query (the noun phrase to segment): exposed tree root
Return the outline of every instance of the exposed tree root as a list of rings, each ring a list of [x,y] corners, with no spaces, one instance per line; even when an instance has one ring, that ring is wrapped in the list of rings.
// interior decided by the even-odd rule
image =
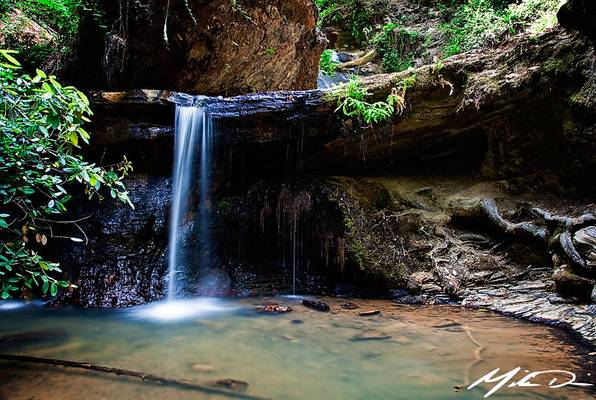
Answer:
[[[559,235],[559,242],[562,250],[566,254],[573,265],[578,267],[586,272],[590,272],[585,262],[575,248],[569,231],[565,231]]]
[[[186,389],[232,398],[248,399],[253,400],[264,400],[265,398],[248,394],[210,386],[192,383],[172,378],[169,378],[142,372],[96,365],[90,363],[28,356],[5,354],[0,354],[0,360],[28,363],[42,364],[89,370],[121,376],[126,376],[168,385],[180,387]]]
[[[590,226],[596,223],[596,217],[591,214],[586,214],[576,218],[561,216],[553,216],[547,211],[537,208],[533,208],[532,211],[535,215],[542,218],[547,228],[541,226],[534,223],[528,222],[512,223],[503,218],[499,212],[495,200],[491,198],[484,198],[479,203],[480,211],[490,222],[494,226],[506,235],[515,237],[535,240],[549,246],[558,243],[560,248],[573,266],[588,274],[592,273],[591,269],[582,257],[575,247],[572,238],[573,233],[579,229],[586,226]]]
[[[531,223],[525,222],[513,224],[502,218],[499,212],[494,199],[490,198],[486,198],[481,201],[481,206],[484,212],[492,224],[494,225],[506,234],[533,239],[537,239],[544,242],[548,239],[548,234],[547,230]]]
[[[553,254],[558,254],[568,260],[562,263],[571,267],[580,278],[583,276],[587,278],[594,277],[596,271],[591,260],[592,254],[596,255],[596,241],[587,240],[585,235],[580,234],[581,240],[576,242],[583,246],[580,250],[587,249],[586,256],[589,262],[585,260],[583,255],[576,248],[574,241],[574,235],[581,230],[596,230],[596,217],[589,213],[576,218],[553,215],[548,211],[533,207],[530,212],[537,217],[537,221],[527,221],[515,223],[506,220],[499,211],[496,202],[493,198],[484,198],[468,203],[455,201],[453,204],[452,215],[470,219],[484,219],[506,236],[539,244]],[[432,253],[430,258],[434,261]],[[557,267],[561,265],[553,265]]]

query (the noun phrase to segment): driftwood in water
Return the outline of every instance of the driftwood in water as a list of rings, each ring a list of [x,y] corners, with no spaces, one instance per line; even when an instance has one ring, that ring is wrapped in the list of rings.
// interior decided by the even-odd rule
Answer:
[[[256,400],[264,400],[265,398],[222,388],[192,383],[172,378],[169,378],[137,371],[109,367],[92,364],[90,363],[38,357],[7,354],[0,354],[0,360],[29,363],[50,365],[89,370],[121,376],[125,376],[137,378],[145,381],[149,381],[183,388],[196,391],[233,398]]]
[[[466,334],[469,339],[476,347],[474,351],[474,355],[475,359],[470,363],[466,367],[464,374],[464,381],[463,386],[466,387],[470,384],[470,374],[473,367],[480,363],[484,362],[484,359],[482,357],[482,353],[485,349],[485,346],[483,345],[475,339],[469,326],[465,325],[464,324],[463,329],[466,333]]]

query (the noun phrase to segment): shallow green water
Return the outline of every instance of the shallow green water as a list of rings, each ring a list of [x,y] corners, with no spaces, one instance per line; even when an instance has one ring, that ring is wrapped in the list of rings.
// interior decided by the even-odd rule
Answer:
[[[271,315],[255,312],[255,307],[269,299],[225,300],[204,300],[187,304],[173,319],[174,310],[150,306],[125,310],[103,311],[24,307],[12,310],[0,306],[0,336],[42,330],[65,330],[67,337],[55,332],[47,341],[5,341],[0,344],[0,352],[82,361],[151,373],[198,383],[206,383],[226,378],[248,382],[247,393],[275,399],[480,399],[492,385],[484,385],[471,391],[453,388],[477,379],[498,366],[504,373],[518,366],[533,371],[556,369],[577,373],[578,381],[593,383],[594,357],[588,355],[589,350],[575,344],[557,330],[484,312],[444,306],[417,307],[396,305],[388,301],[351,300],[360,304],[360,310],[345,310],[340,307],[341,299],[326,299],[333,309],[328,314],[304,308],[297,300],[279,298],[274,300],[291,305],[294,310],[285,314]],[[0,399],[199,399],[220,397],[132,379],[58,367],[0,362]],[[553,376],[534,380],[544,384],[538,388],[503,388],[490,398],[584,399],[593,398],[594,392],[575,387],[552,389],[545,386]],[[359,317],[358,312],[373,309],[382,311],[379,316]],[[477,363],[478,343],[484,347]]]

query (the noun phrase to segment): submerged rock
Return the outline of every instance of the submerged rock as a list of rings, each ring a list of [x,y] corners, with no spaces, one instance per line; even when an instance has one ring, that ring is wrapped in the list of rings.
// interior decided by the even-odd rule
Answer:
[[[209,364],[193,364],[191,368],[192,368],[193,371],[201,373],[207,373],[216,371],[216,369],[213,365]]]
[[[351,310],[358,309],[360,306],[358,304],[351,302],[345,302],[341,304],[340,307],[347,310]]]
[[[350,340],[353,341],[364,341],[383,340],[387,340],[392,338],[392,336],[387,334],[383,332],[366,332],[355,336]]]
[[[443,323],[431,326],[434,328],[443,329],[458,328],[462,326],[460,323],[454,321],[448,320]]]

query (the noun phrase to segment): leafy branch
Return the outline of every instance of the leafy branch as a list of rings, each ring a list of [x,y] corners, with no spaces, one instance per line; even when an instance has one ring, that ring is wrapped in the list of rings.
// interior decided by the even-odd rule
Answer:
[[[20,63],[13,57],[14,51],[0,49],[0,272],[0,298],[5,299],[20,291],[25,295],[33,295],[35,290],[40,289],[43,294],[56,295],[59,287],[66,288],[74,286],[70,283],[53,276],[61,272],[58,264],[45,260],[40,253],[51,240],[65,237],[55,235],[52,225],[58,223],[62,224],[69,221],[56,221],[54,217],[67,211],[67,204],[73,197],[68,191],[76,186],[82,186],[87,197],[102,200],[108,195],[134,208],[122,179],[132,170],[132,166],[126,158],[116,165],[104,167],[85,161],[79,153],[82,144],[88,144],[91,136],[82,126],[92,114],[87,97],[73,86],[62,86],[54,76],[49,76],[39,69],[33,77],[20,72]],[[81,237],[67,237],[71,241],[82,242]],[[70,222],[86,237],[75,220]]]

